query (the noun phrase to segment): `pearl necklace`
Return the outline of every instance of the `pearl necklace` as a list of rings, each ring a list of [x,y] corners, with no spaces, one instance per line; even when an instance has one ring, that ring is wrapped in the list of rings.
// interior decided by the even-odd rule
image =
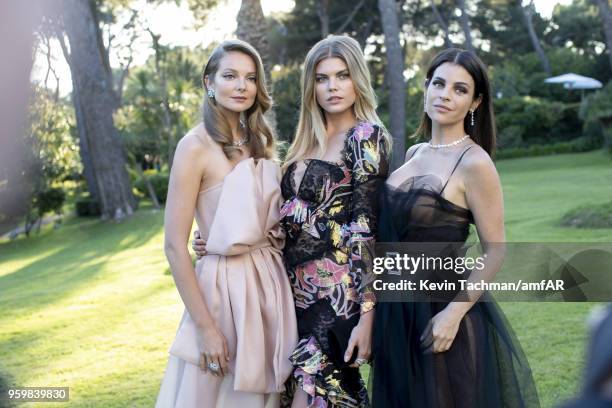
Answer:
[[[430,142],[428,142],[430,147],[435,149],[452,147],[457,145],[461,143],[470,137],[470,136],[466,134],[466,135],[459,139],[451,143],[447,144],[433,144]]]

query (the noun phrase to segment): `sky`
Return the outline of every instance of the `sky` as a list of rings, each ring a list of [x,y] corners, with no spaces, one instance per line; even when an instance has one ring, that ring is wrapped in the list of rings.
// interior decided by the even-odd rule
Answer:
[[[152,31],[161,35],[161,43],[166,45],[194,47],[198,45],[206,46],[211,43],[232,37],[236,27],[236,16],[240,7],[241,0],[221,0],[221,4],[210,16],[204,27],[199,30],[194,30],[194,20],[185,2],[181,2],[181,6],[177,6],[173,1],[156,6],[148,5],[146,0],[136,0],[133,6],[140,11],[139,16],[147,22]],[[65,95],[72,90],[69,68],[65,61],[58,43],[54,42],[52,46],[52,64],[60,79],[60,94]],[[276,12],[290,12],[294,6],[294,0],[261,0],[262,8],[265,15]],[[143,37],[135,48],[134,59],[132,66],[142,65],[152,53],[149,37]],[[31,76],[32,80],[42,82],[47,71],[46,56],[39,51],[36,56]],[[555,4],[569,4],[572,0],[534,0],[535,7],[542,16],[550,17]],[[119,66],[119,60],[111,55],[111,66]],[[51,75],[49,86],[54,87],[56,82]],[[121,39],[121,32],[116,35]]]

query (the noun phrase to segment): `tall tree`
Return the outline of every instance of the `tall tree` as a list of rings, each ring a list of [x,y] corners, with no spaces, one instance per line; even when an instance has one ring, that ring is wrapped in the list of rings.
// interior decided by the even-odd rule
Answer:
[[[608,0],[596,0],[599,8],[599,13],[601,17],[603,25],[606,41],[608,51],[608,55],[611,68],[612,68],[612,14]]]
[[[79,148],[81,160],[83,167],[83,174],[85,178],[90,196],[94,201],[99,201],[98,184],[96,180],[95,172],[91,157],[90,148],[87,136],[87,131],[85,127],[85,120],[83,116],[83,110],[79,96],[79,92],[76,91],[78,87],[76,80],[76,76],[72,75],[71,79],[73,91],[72,94],[72,100],[75,112],[78,136],[79,134]],[[65,58],[72,73],[75,69],[72,65],[72,59],[65,40],[63,32],[58,32],[58,38]]]
[[[251,44],[256,48],[263,60],[267,78],[269,79],[270,70],[269,57],[270,53],[269,44],[267,37],[267,23],[263,13],[260,0],[242,0],[240,9],[237,16],[237,25],[236,34],[238,38]]]
[[[95,5],[94,1],[70,0],[62,0],[63,19],[70,46],[70,68],[73,79],[76,111],[82,113],[76,117],[83,122],[84,136],[88,146],[103,219],[119,220],[132,213],[136,205],[132,192],[126,168],[126,160],[122,143],[113,121],[113,112],[117,104],[117,97],[109,77],[106,56],[100,52],[99,26],[95,16]]]
[[[238,38],[251,44],[259,53],[263,61],[265,74],[268,84],[271,84],[271,72],[270,49],[267,34],[267,29],[268,25],[263,13],[260,0],[242,0],[241,7],[237,16],[237,25],[236,34]],[[273,128],[276,128],[276,121],[273,109],[270,109],[266,115],[267,120]]]
[[[522,6],[522,0],[517,0],[517,6],[520,10],[525,24],[529,34],[533,47],[539,59],[543,69],[548,75],[551,75],[551,70],[550,66],[549,61],[541,45],[539,37],[534,28],[532,17],[535,8],[532,0],[531,0],[527,6]]]
[[[450,39],[448,23],[445,21],[436,4],[436,0],[431,0],[431,5],[432,11],[438,23],[442,29],[444,33],[444,43],[447,48],[452,46],[452,43]]]
[[[397,168],[403,164],[405,145],[405,84],[403,75],[404,69],[404,62],[403,51],[399,37],[400,33],[398,20],[397,3],[393,0],[378,0],[378,6],[384,32],[387,61],[386,69],[387,83],[389,91],[390,129],[394,142],[392,161],[391,165],[393,169]]]
[[[457,0],[457,7],[459,8],[460,14],[459,20],[465,37],[465,46],[468,51],[474,52],[475,50],[473,44],[471,33],[471,28],[469,14],[468,16],[465,0]]]
[[[328,36],[330,32],[329,29],[329,19],[330,21],[329,10],[330,0],[318,0],[317,11],[321,26],[321,38],[324,38]]]

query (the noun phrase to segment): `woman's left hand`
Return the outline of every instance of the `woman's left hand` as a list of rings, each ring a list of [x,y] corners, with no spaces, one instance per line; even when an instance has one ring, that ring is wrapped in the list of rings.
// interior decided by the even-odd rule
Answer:
[[[422,348],[426,354],[431,353],[439,353],[444,352],[450,349],[458,331],[462,319],[464,314],[451,310],[447,307],[435,315],[429,322],[420,338]]]
[[[357,349],[357,358],[351,367],[358,367],[368,361],[369,361],[371,354],[372,330],[374,319],[374,311],[370,311],[361,315],[358,323],[352,330],[347,349],[345,353],[344,360],[346,362],[350,361],[356,347]]]

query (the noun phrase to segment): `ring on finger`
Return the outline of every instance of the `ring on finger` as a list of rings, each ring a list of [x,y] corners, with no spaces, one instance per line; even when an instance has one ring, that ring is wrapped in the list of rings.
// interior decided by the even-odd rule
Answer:
[[[355,364],[359,366],[363,365],[363,364],[367,363],[367,359],[362,358],[358,358],[355,360]]]
[[[220,368],[218,364],[214,362],[210,362],[209,364],[208,362],[208,367],[211,371],[216,372],[220,369],[218,368]]]

